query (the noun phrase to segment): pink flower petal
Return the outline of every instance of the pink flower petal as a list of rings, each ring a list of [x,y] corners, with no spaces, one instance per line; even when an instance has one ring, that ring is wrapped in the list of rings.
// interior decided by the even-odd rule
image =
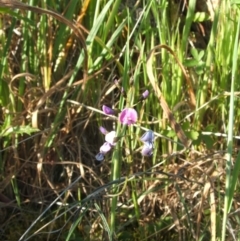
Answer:
[[[122,124],[130,125],[136,123],[138,118],[138,115],[135,109],[131,108],[126,108],[123,110],[122,111],[119,116],[119,119]]]

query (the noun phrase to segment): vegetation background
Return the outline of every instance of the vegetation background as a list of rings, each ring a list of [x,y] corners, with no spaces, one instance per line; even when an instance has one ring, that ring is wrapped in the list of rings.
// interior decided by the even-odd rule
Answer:
[[[238,151],[240,118],[239,103],[239,38],[240,14],[237,1],[163,0],[130,1],[110,0],[88,0],[52,1],[48,0],[21,2],[14,0],[0,0],[0,200],[0,240],[146,240],[240,240],[239,197],[239,175],[240,163]],[[101,110],[103,105],[107,105],[116,110],[121,110],[126,106],[135,108],[138,113],[138,121],[136,125],[125,127],[112,116],[106,116]],[[101,163],[94,158],[105,139],[98,128],[103,125],[108,131],[116,129],[119,137],[118,144]],[[154,151],[152,157],[142,157],[140,137],[149,129],[155,132]],[[150,93],[149,97],[142,101],[138,98],[147,89]]]

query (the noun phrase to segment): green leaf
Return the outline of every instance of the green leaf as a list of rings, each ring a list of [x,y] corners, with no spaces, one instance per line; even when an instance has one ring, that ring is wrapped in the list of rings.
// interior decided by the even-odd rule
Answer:
[[[197,140],[199,136],[199,132],[195,131],[196,130],[192,130],[190,131],[185,133],[188,138],[192,140]]]
[[[182,129],[186,131],[189,130],[190,126],[190,123],[188,121],[184,121],[186,122],[183,122],[181,126],[182,126]]]
[[[203,74],[201,73],[204,73],[205,69],[205,63],[201,61],[198,65],[197,67],[196,65],[196,70],[195,68],[197,75]]]
[[[203,57],[205,53],[205,51],[204,50],[200,50],[199,52],[199,50],[195,48],[191,48],[190,51],[192,55],[195,60],[203,62],[201,60]]]
[[[203,57],[205,53],[205,51],[204,50],[200,50],[198,54],[198,58],[200,61]]]
[[[214,132],[212,131],[216,130],[216,125],[214,124],[210,124],[205,128],[205,132],[206,131]]]
[[[202,142],[206,145],[207,149],[210,149],[208,150],[212,149],[213,145],[214,145],[214,141],[212,137],[208,135],[201,135]]]
[[[172,138],[176,136],[176,135],[175,131],[171,130],[164,130],[164,132],[163,130],[161,134],[164,136],[168,136],[166,137]]]
[[[188,59],[184,61],[184,66],[187,67],[195,67],[199,64],[198,60],[192,59]]]
[[[193,22],[203,22],[209,20],[210,20],[210,15],[204,12],[196,12],[194,16]]]
[[[30,135],[32,133],[38,132],[39,130],[40,129],[29,127],[31,126],[17,126],[15,127],[10,127],[6,129],[1,132],[0,136],[7,136],[11,134],[26,134]]]
[[[190,51],[192,55],[195,60],[199,60],[199,56],[198,51],[196,48],[191,48]]]

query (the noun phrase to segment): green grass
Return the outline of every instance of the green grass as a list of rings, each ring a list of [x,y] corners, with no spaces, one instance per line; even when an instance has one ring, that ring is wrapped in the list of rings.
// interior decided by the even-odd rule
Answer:
[[[208,11],[202,12],[195,0],[189,0],[185,6],[170,0],[132,1],[75,1],[56,3],[48,0],[39,2],[32,0],[27,5],[17,2],[10,6],[0,2],[0,53],[2,57],[0,67],[0,176],[1,240],[195,240],[240,240],[238,211],[239,173],[239,87],[238,75],[239,63],[239,30],[240,18],[237,2],[224,1],[217,6],[211,20]],[[103,104],[120,111],[126,107],[134,107],[138,114],[138,122],[131,126],[123,126],[116,117],[106,115],[100,110]],[[106,154],[104,162],[97,162],[95,157],[104,141],[104,137],[99,130],[99,126],[103,126],[109,131],[115,129],[119,139],[112,151]],[[154,150],[152,157],[142,157],[140,137],[150,128],[155,134]],[[139,97],[147,88],[151,94],[146,100],[139,101]],[[122,87],[127,94],[122,95]]]

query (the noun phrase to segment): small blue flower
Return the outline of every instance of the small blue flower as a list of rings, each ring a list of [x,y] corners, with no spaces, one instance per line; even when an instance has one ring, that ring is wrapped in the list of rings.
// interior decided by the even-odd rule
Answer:
[[[104,160],[104,156],[103,153],[99,152],[101,153],[98,153],[95,157],[97,161],[103,161]]]
[[[143,156],[151,156],[153,154],[154,142],[154,132],[151,130],[146,131],[143,135],[142,135],[140,139],[144,144],[142,148],[142,151],[141,152]]]
[[[153,144],[154,140],[154,132],[152,130],[148,130],[150,131],[147,131],[142,135],[140,139],[143,143],[148,142]]]
[[[143,156],[151,156],[153,153],[153,144],[149,142],[145,142],[144,144],[141,152]]]

